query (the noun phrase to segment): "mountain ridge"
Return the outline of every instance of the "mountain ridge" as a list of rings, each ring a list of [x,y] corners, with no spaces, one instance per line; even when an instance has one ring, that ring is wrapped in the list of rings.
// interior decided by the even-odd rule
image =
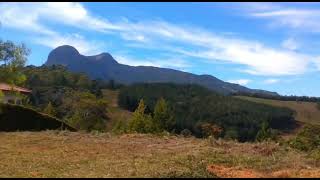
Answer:
[[[47,66],[60,64],[65,66],[70,70],[74,72],[83,72],[87,74],[92,78],[100,78],[105,80],[109,80],[113,79],[117,82],[125,84],[141,83],[170,82],[180,84],[197,84],[218,92],[224,94],[241,93],[239,92],[252,93],[259,93],[271,95],[279,95],[279,93],[262,90],[252,89],[236,84],[223,81],[211,75],[204,74],[198,75],[173,69],[148,66],[131,66],[119,63],[114,59],[110,53],[103,52],[97,55],[89,56],[81,55],[77,49],[69,45],[64,45],[56,48],[49,53],[48,58],[45,64]]]

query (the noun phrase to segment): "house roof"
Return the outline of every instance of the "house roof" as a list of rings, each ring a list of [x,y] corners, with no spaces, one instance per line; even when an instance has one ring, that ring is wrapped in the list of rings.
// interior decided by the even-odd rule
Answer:
[[[17,91],[23,93],[31,93],[32,91],[28,89],[16,86],[8,85],[10,84],[0,83],[0,90],[5,91]]]

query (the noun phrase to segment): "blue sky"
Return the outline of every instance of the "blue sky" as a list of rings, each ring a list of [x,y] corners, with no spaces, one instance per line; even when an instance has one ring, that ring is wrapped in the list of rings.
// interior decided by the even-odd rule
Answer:
[[[66,44],[74,46],[82,55],[94,55],[103,52],[110,52],[118,62],[135,66],[142,65],[172,68],[197,74],[209,74],[225,81],[241,84],[250,88],[274,91],[284,95],[297,95],[320,96],[320,22],[320,3],[193,3],[93,3],[85,2],[81,3],[0,3],[0,38],[4,40],[12,40],[18,43],[24,42],[32,51],[27,64],[41,65],[45,62],[50,51],[58,46]]]

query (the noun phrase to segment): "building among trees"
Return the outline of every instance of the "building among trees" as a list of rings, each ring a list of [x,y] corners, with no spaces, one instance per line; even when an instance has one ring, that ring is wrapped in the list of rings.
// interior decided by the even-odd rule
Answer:
[[[28,89],[12,85],[11,85],[4,83],[0,83],[0,96],[2,96],[2,98],[0,100],[1,101],[4,103],[8,103],[21,104],[21,102],[24,94],[25,95],[29,95],[32,91]]]

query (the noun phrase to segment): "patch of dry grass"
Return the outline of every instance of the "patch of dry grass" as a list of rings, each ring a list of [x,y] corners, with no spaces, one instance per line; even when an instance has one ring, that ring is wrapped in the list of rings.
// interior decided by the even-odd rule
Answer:
[[[320,168],[315,165],[312,159],[308,159],[307,155],[278,145],[274,143],[261,143],[257,144],[251,143],[238,143],[230,141],[218,141],[210,142],[204,139],[187,138],[172,136],[161,136],[134,134],[130,134],[118,136],[105,133],[88,133],[61,131],[46,131],[42,132],[22,132],[0,133],[0,177],[213,177],[216,175],[210,173],[206,170],[208,165],[213,164],[234,167],[249,168],[263,172],[270,172],[283,169],[297,169]]]
[[[320,125],[320,111],[317,107],[317,104],[313,102],[304,102],[288,101],[272,100],[268,99],[258,98],[243,96],[235,96],[235,97],[259,103],[267,104],[269,105],[281,107],[286,107],[291,109],[297,112],[295,118],[298,121],[306,123],[316,124]]]

